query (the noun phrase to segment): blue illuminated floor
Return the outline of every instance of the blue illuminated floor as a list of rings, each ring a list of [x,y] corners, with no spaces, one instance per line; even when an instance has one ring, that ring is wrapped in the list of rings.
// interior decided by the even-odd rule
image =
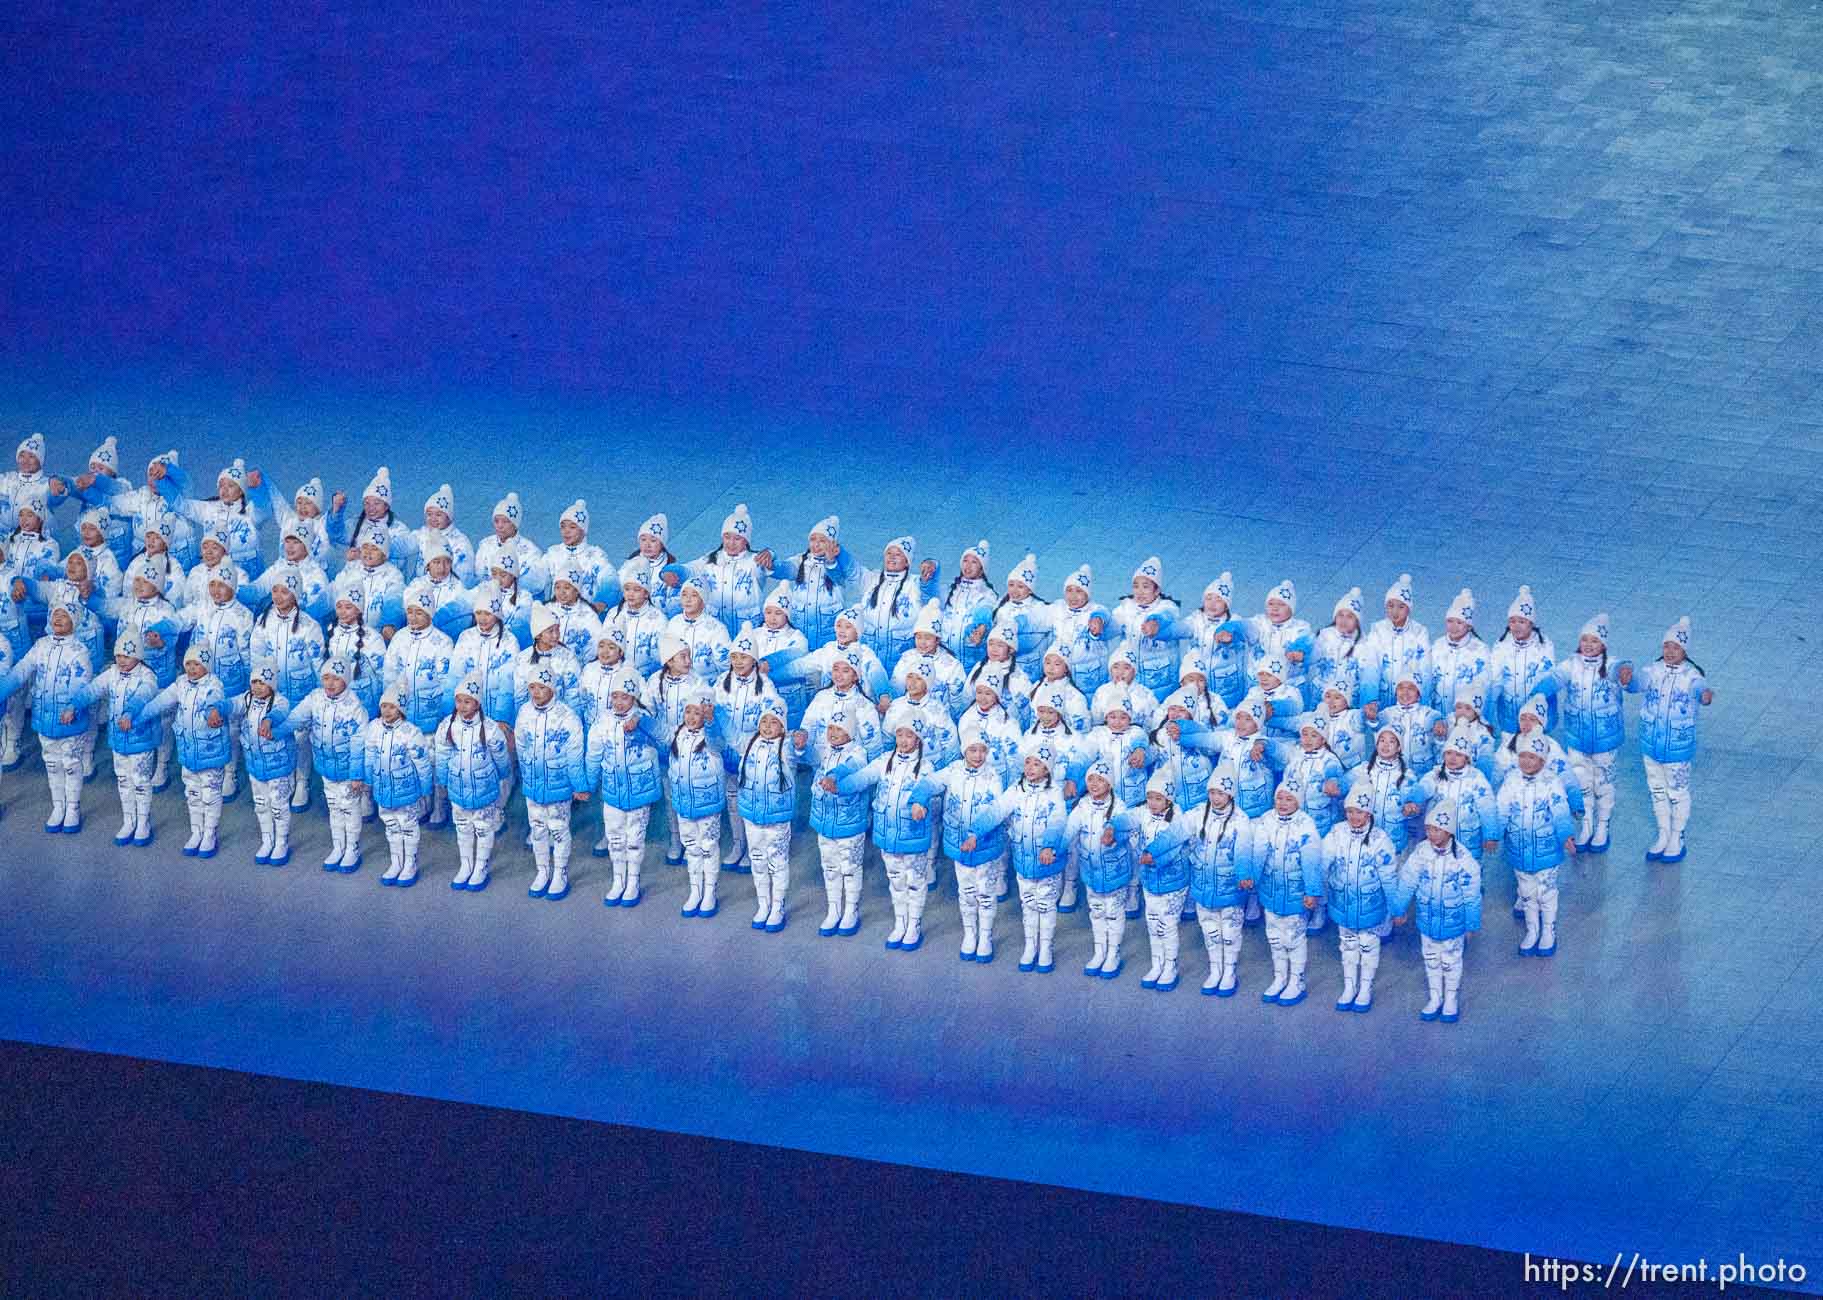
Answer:
[[[42,97],[0,104],[9,278],[0,427],[44,429],[59,467],[116,431],[130,472],[171,443],[195,466],[243,453],[288,486],[308,471],[355,491],[384,459],[409,510],[447,477],[471,532],[510,485],[546,542],[583,466],[598,539],[611,548],[660,507],[692,555],[740,499],[775,546],[837,509],[863,557],[909,526],[946,561],[985,533],[1000,571],[1032,548],[1046,589],[1087,560],[1110,597],[1150,550],[1182,596],[1228,567],[1247,611],[1288,574],[1317,622],[1349,584],[1376,597],[1403,568],[1431,625],[1463,582],[1496,617],[1524,580],[1561,647],[1596,608],[1610,610],[1620,653],[1641,657],[1684,611],[1719,701],[1706,717],[1689,860],[1652,869],[1637,749],[1625,751],[1615,852],[1567,871],[1560,956],[1547,964],[1512,955],[1510,873],[1492,871],[1488,934],[1471,946],[1460,1026],[1420,1025],[1422,978],[1409,940],[1389,954],[1374,1015],[1336,1016],[1333,932],[1314,946],[1311,1001],[1290,1011],[1081,979],[1087,927],[1068,921],[1052,977],[956,963],[953,900],[936,903],[924,952],[886,954],[877,867],[860,938],[817,940],[820,887],[800,838],[791,930],[751,934],[740,880],[714,922],[680,920],[681,875],[654,865],[648,906],[608,913],[589,862],[563,905],[526,900],[527,852],[510,838],[488,895],[451,895],[448,841],[434,839],[428,884],[407,894],[320,872],[320,801],[285,872],[253,868],[246,803],[229,810],[226,857],[203,864],[176,855],[181,805],[165,795],[157,852],[115,852],[105,775],[80,841],[39,836],[43,783],[31,768],[0,782],[0,1035],[1100,1189],[1539,1253],[1804,1257],[1823,1230],[1823,885],[1809,812],[1822,796],[1818,567],[1823,558],[1823,183],[1816,168],[1823,24],[1806,5],[1473,6],[1411,1],[1307,6],[1271,23],[1223,7],[1135,6],[1063,21],[936,9],[822,23],[806,12],[731,20],[708,6],[543,6],[511,40],[479,13],[430,23],[428,11],[235,31],[213,13],[147,30],[117,13],[0,18],[60,52]],[[1242,960],[1250,992],[1267,968],[1257,931]]]

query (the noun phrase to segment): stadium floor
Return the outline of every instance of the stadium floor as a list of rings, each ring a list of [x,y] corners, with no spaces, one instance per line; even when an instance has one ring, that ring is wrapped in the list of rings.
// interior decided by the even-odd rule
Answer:
[[[1152,552],[1181,596],[1231,568],[1247,612],[1288,575],[1318,624],[1341,591],[1412,572],[1427,623],[1465,582],[1496,615],[1527,581],[1560,648],[1596,608],[1611,611],[1620,653],[1647,658],[1681,612],[1718,699],[1704,719],[1688,860],[1668,869],[1641,862],[1650,821],[1635,743],[1625,749],[1613,852],[1567,870],[1556,959],[1517,960],[1497,863],[1484,936],[1471,942],[1459,1026],[1418,1023],[1423,981],[1410,938],[1389,952],[1372,1016],[1336,1016],[1334,930],[1314,943],[1307,1004],[1264,1007],[1265,941],[1249,933],[1240,999],[1199,998],[1200,947],[1186,930],[1187,985],[1167,997],[1139,990],[1134,927],[1122,982],[1085,981],[1086,921],[1066,919],[1053,976],[958,964],[951,876],[919,954],[883,952],[885,881],[872,865],[860,937],[819,940],[812,837],[794,846],[793,925],[779,937],[750,933],[738,879],[714,921],[681,920],[682,873],[651,865],[646,906],[607,912],[586,856],[565,903],[528,901],[529,852],[510,835],[487,895],[451,895],[452,845],[431,837],[425,886],[406,893],[320,872],[321,799],[285,871],[255,869],[247,800],[229,808],[220,859],[183,860],[177,794],[160,797],[155,850],[115,851],[105,767],[81,839],[42,836],[43,780],[31,766],[0,782],[0,1036],[1098,1190],[1541,1254],[1803,1258],[1823,1228],[1823,885],[1809,812],[1821,795],[1817,565],[1823,554],[1823,184],[1815,167],[1823,29],[1806,5],[1310,5],[1263,22],[1238,6],[1130,6],[1059,18],[915,8],[831,23],[789,8],[733,19],[708,6],[545,6],[508,34],[485,12],[227,18],[202,6],[146,24],[123,6],[19,8],[2,59],[55,46],[39,95],[0,106],[10,329],[0,348],[0,427],[45,431],[56,470],[114,431],[130,477],[167,444],[201,467],[244,454],[288,489],[310,472],[355,491],[383,460],[409,508],[447,478],[471,533],[508,486],[522,494],[536,539],[581,491],[609,548],[658,507],[693,554],[736,500],[751,502],[762,543],[791,544],[831,509],[865,558],[907,526],[948,565],[978,535],[993,540],[996,576],[1030,548],[1046,591],[1087,560],[1108,596]]]

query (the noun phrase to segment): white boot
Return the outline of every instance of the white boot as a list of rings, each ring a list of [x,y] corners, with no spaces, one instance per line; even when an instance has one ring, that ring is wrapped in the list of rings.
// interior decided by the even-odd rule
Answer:
[[[840,924],[842,909],[842,879],[840,873],[831,869],[825,869],[823,873],[826,892],[827,906],[826,914],[818,933],[826,937],[835,934]]]
[[[416,880],[418,872],[418,849],[416,845],[408,843],[404,856],[402,867],[397,883],[401,887],[412,885]]]
[[[1155,988],[1164,969],[1164,960],[1162,936],[1154,932],[1153,927],[1148,927],[1148,940],[1150,952],[1150,963],[1141,983],[1142,988]]]
[[[1272,953],[1274,977],[1268,988],[1262,991],[1262,1002],[1276,1002],[1281,992],[1286,989],[1289,979],[1289,960],[1284,952],[1275,947]]]
[[[474,869],[474,857],[475,839],[473,832],[459,828],[456,835],[459,857],[459,869],[451,884],[451,888],[458,890],[465,889],[471,879]]]
[[[978,936],[975,961],[979,964],[987,964],[993,960],[995,953],[993,930],[998,908],[998,897],[992,890],[994,882],[990,882],[988,890],[978,896],[978,913],[977,920]]]
[[[1446,1023],[1455,1023],[1459,1018],[1458,995],[1461,973],[1461,953],[1457,952],[1446,958],[1442,966],[1443,998],[1440,1011],[1440,1019]]]
[[[770,901],[765,921],[766,929],[770,932],[776,932],[784,927],[786,916],[786,897],[788,890],[788,875],[773,876],[769,868],[756,870],[756,877],[763,876],[768,880],[769,896]]]
[[[1039,943],[1037,917],[1031,910],[1022,908],[1022,924],[1024,936],[1024,945],[1019,963],[1019,970],[1029,972],[1035,970]]]
[[[1681,861],[1685,854],[1684,837],[1690,809],[1688,792],[1674,790],[1668,795],[1669,815],[1668,836],[1662,858],[1668,862]]]
[[[753,874],[756,903],[756,909],[751,922],[751,928],[763,930],[770,912],[770,904],[771,882],[769,873],[763,869],[756,869]]]
[[[959,955],[961,960],[972,962],[976,956],[979,938],[978,925],[978,911],[972,900],[964,898],[960,915],[962,930],[962,937]]]
[[[134,837],[135,845],[142,845],[151,841],[153,833],[151,815],[151,794],[147,792],[136,796]]]
[[[903,887],[895,884],[890,892],[894,916],[893,923],[885,942],[885,947],[889,949],[899,949],[904,938],[907,924],[906,903]]]
[[[838,933],[845,935],[853,935],[858,931],[861,888],[861,878],[858,873],[844,875],[842,879],[843,897],[843,910]]]
[[[1122,968],[1121,950],[1126,922],[1124,899],[1114,901],[1110,914],[1105,918],[1108,948],[1101,970],[1103,978],[1114,978]]]
[[[557,901],[567,896],[569,885],[567,873],[567,863],[559,860],[553,863],[551,878],[545,896],[548,900]]]
[[[698,914],[705,917],[716,915],[718,908],[717,890],[720,868],[716,853],[711,852],[700,870],[702,882],[702,893],[699,905]]]
[[[345,872],[352,872],[361,865],[360,839],[362,823],[362,816],[358,801],[351,800],[349,805],[343,814],[344,834],[343,838],[344,849],[340,864],[341,869]]]
[[[1589,847],[1595,854],[1605,852],[1609,846],[1609,829],[1615,801],[1614,789],[1611,780],[1601,783],[1594,798],[1595,824],[1594,833]]]
[[[1433,953],[1425,955],[1426,978],[1429,991],[1429,999],[1421,1012],[1421,1020],[1435,1020],[1440,1013],[1443,1002],[1443,980],[1439,957]]]
[[[1047,910],[1039,915],[1038,935],[1037,970],[1042,973],[1051,973],[1054,969],[1053,948],[1057,914],[1054,910]]]
[[[1238,973],[1238,959],[1242,943],[1243,925],[1240,916],[1234,916],[1232,920],[1224,919],[1222,926],[1222,943],[1224,967],[1222,980],[1217,991],[1224,996],[1235,992]]]
[[[604,895],[604,902],[610,905],[619,905],[625,893],[626,881],[626,867],[620,859],[616,858],[611,863],[611,879],[610,884]]]
[[[1580,821],[1579,830],[1574,840],[1579,849],[1585,848],[1592,842],[1595,832],[1595,812],[1593,799],[1585,799],[1585,812]]]
[[[1300,1001],[1306,996],[1305,967],[1308,953],[1295,945],[1288,954],[1288,974],[1286,986],[1280,993],[1278,1001],[1281,1006],[1290,1006]]]
[[[1521,905],[1524,917],[1525,929],[1518,950],[1521,955],[1532,955],[1538,947],[1540,936],[1540,911],[1536,888],[1532,887],[1525,890],[1521,898]]]
[[[1164,963],[1157,986],[1159,991],[1163,992],[1175,989],[1179,978],[1179,959],[1181,939],[1181,918],[1178,909],[1173,909],[1165,919],[1166,927],[1163,937]]]
[[[626,885],[619,904],[624,907],[630,907],[636,905],[640,899],[640,882],[641,868],[637,863],[627,868]]]
[[[403,849],[402,836],[398,833],[389,830],[387,837],[389,853],[389,865],[387,871],[381,876],[381,883],[389,885],[397,881],[403,868]]]
[[[1091,917],[1091,925],[1094,945],[1091,957],[1083,969],[1086,976],[1098,976],[1107,953],[1107,924],[1104,918],[1094,913],[1101,906],[1092,896],[1090,901]]]
[[[1380,948],[1376,945],[1371,949],[1362,949],[1359,955],[1359,986],[1352,1003],[1352,1010],[1363,1013],[1371,1010],[1372,1000],[1372,991],[1380,956]]]
[[[1672,834],[1670,801],[1667,792],[1655,790],[1651,796],[1654,817],[1657,829],[1657,836],[1646,854],[1649,859],[1661,858],[1666,852]]]
[[[1357,991],[1360,956],[1352,941],[1346,941],[1341,951],[1341,961],[1343,976],[1343,985],[1342,992],[1336,1003],[1336,1011],[1351,1012]]]
[[[1223,975],[1223,959],[1224,955],[1218,932],[1205,931],[1205,948],[1208,959],[1208,969],[1206,977],[1201,986],[1201,991],[1206,995],[1212,995],[1219,989]]]
[[[921,922],[927,899],[927,885],[922,882],[915,887],[907,890],[907,919],[906,930],[901,945],[902,951],[914,951],[922,944]]]
[[[1555,886],[1539,890],[1538,906],[1540,921],[1540,934],[1536,955],[1542,957],[1553,956],[1557,946],[1556,924],[1557,918],[1559,892]]]
[[[700,871],[692,860],[686,864],[689,883],[688,894],[681,914],[685,916],[694,916],[698,914],[703,899],[704,885]]]

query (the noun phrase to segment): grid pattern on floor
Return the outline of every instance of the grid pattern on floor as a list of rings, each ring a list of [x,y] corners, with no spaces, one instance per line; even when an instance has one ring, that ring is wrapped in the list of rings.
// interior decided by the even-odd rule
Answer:
[[[50,434],[55,468],[113,430],[130,471],[168,444],[202,467],[245,453],[288,486],[309,471],[354,490],[385,459],[408,509],[446,478],[472,532],[495,496],[517,487],[542,541],[590,457],[618,468],[583,481],[603,540],[663,507],[692,554],[739,499],[775,544],[837,508],[864,557],[908,525],[948,564],[977,535],[993,539],[997,571],[1031,548],[1047,588],[1088,560],[1109,596],[1152,550],[1179,595],[1232,568],[1246,609],[1289,574],[1319,623],[1337,594],[1411,571],[1430,624],[1463,582],[1495,613],[1528,581],[1561,648],[1597,607],[1611,611],[1620,653],[1645,657],[1681,611],[1720,698],[1705,720],[1689,860],[1651,869],[1637,747],[1625,750],[1615,852],[1567,873],[1562,953],[1550,964],[1514,958],[1496,866],[1487,934],[1471,945],[1460,1026],[1420,1026],[1412,948],[1394,949],[1373,1016],[1336,1017],[1333,938],[1315,944],[1312,1001],[1289,1011],[1081,980],[1085,932],[1067,924],[1053,977],[955,963],[953,906],[934,903],[931,943],[911,958],[882,953],[878,879],[859,939],[816,940],[809,836],[798,838],[794,926],[776,938],[749,934],[738,881],[715,922],[678,919],[679,878],[654,866],[648,907],[606,914],[589,873],[562,906],[518,895],[525,850],[509,838],[496,890],[474,899],[442,889],[450,851],[434,840],[430,886],[402,895],[314,870],[320,810],[283,873],[244,863],[249,812],[232,809],[223,859],[178,858],[168,796],[155,852],[108,848],[105,787],[91,788],[87,836],[40,840],[43,793],[30,771],[4,779],[0,1029],[6,1035],[1102,1188],[1536,1252],[1797,1255],[1822,1228],[1823,892],[1805,812],[1823,793],[1816,572],[1823,555],[1823,182],[1816,167],[1823,24],[1813,6],[1386,3],[1308,5],[1263,21],[1244,6],[1120,6],[1059,18],[931,5],[827,23],[790,7],[734,18],[706,6],[542,7],[511,40],[482,15],[392,8],[316,29],[316,16],[160,13],[12,11],[4,60],[57,44],[39,94],[0,104],[8,316],[0,423]],[[1265,952],[1250,934],[1246,984],[1259,988]]]

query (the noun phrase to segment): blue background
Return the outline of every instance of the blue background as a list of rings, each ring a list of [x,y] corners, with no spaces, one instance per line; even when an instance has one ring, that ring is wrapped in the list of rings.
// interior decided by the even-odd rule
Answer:
[[[35,774],[8,777],[0,1029],[9,1036],[574,1114],[1538,1251],[1793,1252],[1817,1240],[1823,930],[1814,842],[1823,486],[1823,185],[1817,170],[1823,23],[1811,5],[1314,3],[1263,16],[1241,5],[890,6],[883,13],[560,3],[503,15],[496,6],[252,7],[13,4],[0,19],[0,323],[0,423],[49,435],[56,469],[115,432],[130,477],[167,444],[204,468],[244,454],[288,488],[312,472],[352,492],[388,462],[406,513],[446,478],[471,534],[509,486],[525,497],[538,541],[580,491],[610,552],[655,508],[670,512],[680,553],[706,550],[734,501],[752,502],[762,542],[788,546],[832,508],[865,558],[908,526],[945,562],[985,534],[997,574],[1032,548],[1046,593],[1087,560],[1106,599],[1152,551],[1180,596],[1232,568],[1245,611],[1288,574],[1318,624],[1341,591],[1413,572],[1427,622],[1468,582],[1492,627],[1523,580],[1562,650],[1596,608],[1612,612],[1618,654],[1647,657],[1680,612],[1720,698],[1707,719],[1689,861],[1660,871],[1637,861],[1650,832],[1634,746],[1625,751],[1615,852],[1566,882],[1564,951],[1554,964],[1514,962],[1504,925],[1510,873],[1492,872],[1489,938],[1472,946],[1461,1027],[1418,1026],[1414,954],[1389,957],[1375,1017],[1333,1016],[1334,940],[1313,943],[1313,1000],[1295,1013],[957,966],[948,901],[924,954],[888,959],[871,930],[845,948],[794,929],[778,941],[676,921],[669,874],[638,915],[599,913],[586,877],[566,908],[329,878],[117,855],[99,836],[38,844]],[[800,913],[815,906],[807,834],[796,852]]]

